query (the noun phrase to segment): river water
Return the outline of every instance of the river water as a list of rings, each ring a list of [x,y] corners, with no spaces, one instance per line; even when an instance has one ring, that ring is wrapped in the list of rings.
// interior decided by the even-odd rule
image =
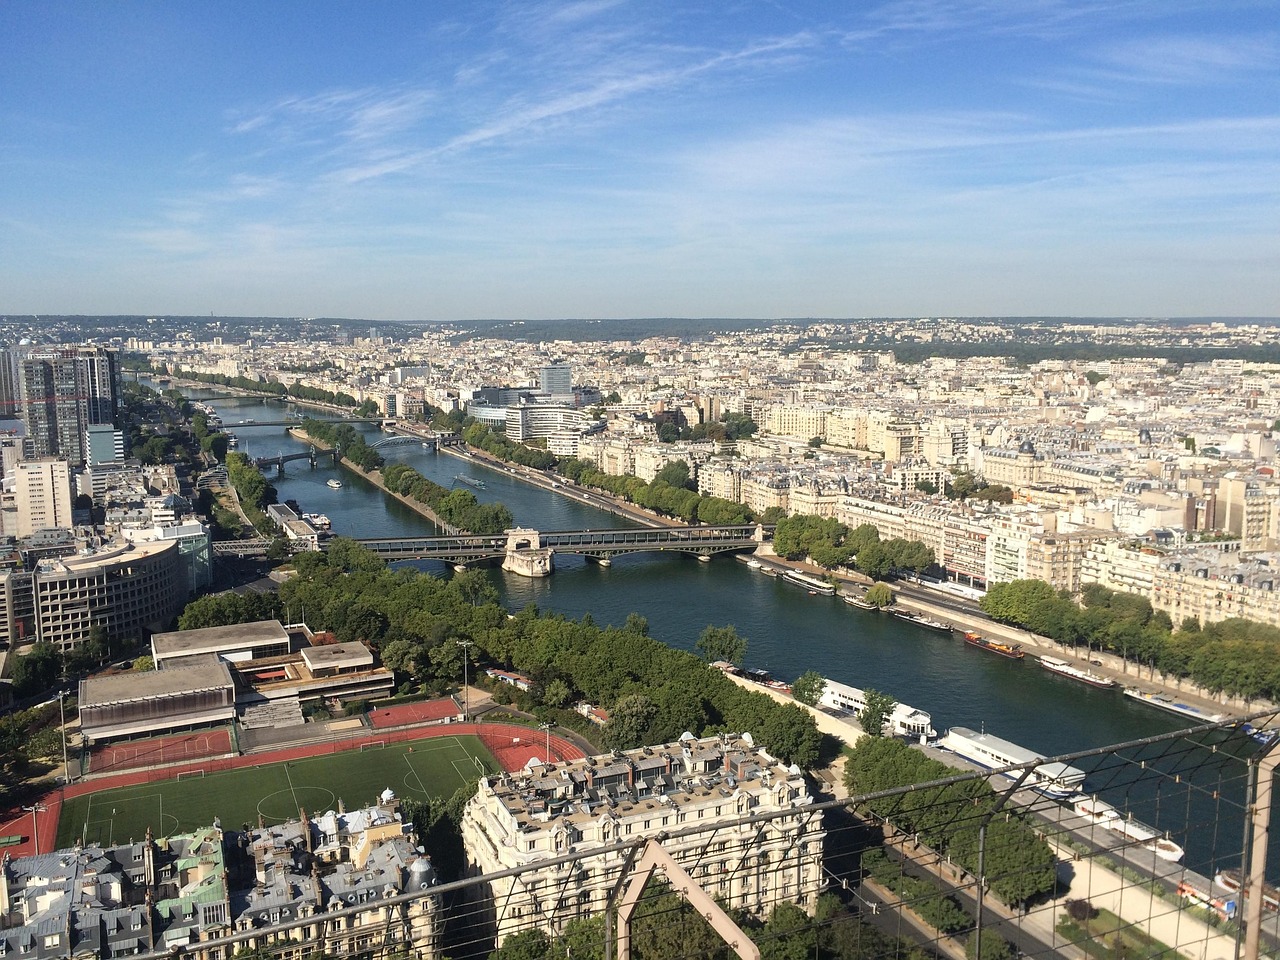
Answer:
[[[648,618],[651,636],[690,651],[705,626],[732,624],[748,642],[747,663],[788,681],[809,669],[845,683],[881,690],[930,713],[940,734],[949,726],[979,727],[1048,756],[1133,740],[1188,726],[1188,722],[1125,698],[1116,690],[1098,690],[1039,669],[1032,656],[1017,662],[966,646],[955,638],[844,604],[838,597],[815,596],[779,578],[770,578],[725,555],[704,564],[684,555],[640,554],[617,557],[607,569],[578,557],[557,555],[555,575],[535,580],[493,569],[490,574],[509,609],[529,604],[574,618],[590,613],[598,624],[621,624],[632,611]],[[314,471],[303,461],[286,464],[284,477],[269,475],[282,500],[297,499],[302,510],[329,515],[335,534],[370,538],[434,534],[434,525],[363,480],[356,471],[323,463]],[[433,481],[449,487],[459,473],[484,480],[485,488],[472,490],[480,500],[506,503],[520,525],[548,531],[617,527],[628,524],[612,514],[563,494],[521,483],[509,474],[407,444],[384,450],[387,462],[404,461]],[[1191,837],[1178,837],[1188,849],[1187,865],[1202,870],[1238,862],[1241,831],[1237,815],[1197,796],[1173,796],[1182,788],[1161,786],[1160,827],[1168,827],[1169,810],[1190,805],[1183,815],[1199,825]],[[306,449],[281,427],[241,423],[245,420],[278,420],[299,407],[247,398],[214,401],[227,429],[240,437],[239,450],[252,456],[271,456]],[[1131,788],[1127,800],[1147,804],[1134,815],[1149,822],[1158,819],[1152,805],[1153,784]],[[1103,792],[1111,802],[1122,805],[1125,792],[1118,787]],[[447,575],[444,565],[424,561],[423,569]],[[328,487],[325,481],[336,476],[344,482],[341,490]],[[370,442],[380,436],[372,426],[362,428]],[[195,400],[212,392],[187,390]],[[1240,800],[1240,785],[1225,787]],[[1111,782],[1111,773],[1093,777]]]

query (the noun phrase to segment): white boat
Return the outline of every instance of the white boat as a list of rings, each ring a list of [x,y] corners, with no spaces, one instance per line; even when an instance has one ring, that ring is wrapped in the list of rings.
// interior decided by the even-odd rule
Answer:
[[[1094,797],[1078,799],[1073,806],[1076,814],[1102,828],[1115,833],[1153,852],[1163,859],[1173,862],[1179,862],[1184,854],[1183,848],[1153,828],[1136,820],[1122,816],[1116,808]]]
[[[1227,718],[1221,714],[1213,713],[1195,706],[1177,701],[1164,693],[1152,693],[1128,686],[1123,692],[1127,696],[1161,709],[1183,716],[1209,723],[1222,721]]]
[[[325,482],[327,486],[334,489],[340,489],[343,485],[341,480],[331,478]]]
[[[844,594],[843,599],[845,603],[866,610],[875,610],[879,609],[872,604],[866,601],[864,596],[853,594]]]
[[[1039,664],[1048,671],[1074,679],[1099,688],[1111,688],[1116,686],[1116,680],[1075,666],[1061,659],[1049,656],[1039,656]]]
[[[951,727],[938,745],[984,768],[1000,770],[1004,775],[1016,780],[1021,774],[1020,770],[1005,772],[1001,768],[1026,765],[1045,758],[1040,754],[985,732],[976,732],[964,727]],[[1047,763],[1035,766],[1024,782],[1029,786],[1050,796],[1065,797],[1078,792],[1086,776],[1084,771],[1064,763]]]
[[[896,703],[887,720],[889,731],[892,735],[915,739],[934,739],[937,735],[931,723],[931,714],[902,703]],[[861,689],[828,679],[818,702],[831,708],[857,714],[861,713],[866,707],[865,692]]]
[[[323,514],[309,513],[303,513],[303,519],[318,529],[329,529],[331,526],[330,518]]]
[[[783,573],[783,578],[807,589],[813,593],[830,596],[835,595],[835,587],[827,580],[809,575],[799,571],[790,569]]]
[[[751,569],[758,569],[761,567],[761,563],[757,558],[752,557],[745,561],[747,566]]]

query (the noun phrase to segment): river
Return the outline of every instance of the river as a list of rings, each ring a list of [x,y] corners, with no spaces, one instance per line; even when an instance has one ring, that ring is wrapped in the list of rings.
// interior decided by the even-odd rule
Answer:
[[[789,681],[810,668],[844,683],[879,689],[930,713],[940,734],[949,726],[981,728],[1049,756],[1146,737],[1187,726],[1187,722],[1127,699],[1116,690],[1098,690],[1039,669],[1031,655],[1019,662],[967,647],[957,640],[875,612],[864,611],[757,572],[725,555],[704,564],[684,555],[640,554],[616,557],[609,568],[558,554],[554,576],[534,580],[492,569],[492,577],[506,605],[513,610],[528,604],[576,618],[588,613],[600,624],[621,624],[633,611],[647,618],[652,636],[690,651],[705,626],[732,624],[748,642],[747,663]],[[286,464],[283,479],[270,475],[281,500],[296,499],[303,510],[329,515],[335,534],[357,537],[398,537],[436,533],[429,522],[346,468],[323,463],[313,472],[304,461]],[[449,487],[459,473],[482,479],[486,487],[472,490],[480,500],[505,502],[520,525],[548,531],[627,526],[619,517],[566,495],[524,484],[507,473],[407,444],[383,451],[388,462],[403,461],[436,482]],[[1165,827],[1169,809],[1188,806],[1183,817],[1199,824],[1190,837],[1177,837],[1188,849],[1187,864],[1201,871],[1238,862],[1240,821],[1235,812],[1184,793],[1186,786],[1162,785],[1160,825]],[[255,457],[306,449],[284,429],[239,422],[283,418],[286,405],[247,398],[214,401],[227,429],[240,437],[239,450]],[[1155,821],[1154,788],[1145,784],[1132,792],[1139,820]],[[1132,772],[1118,767],[1114,772],[1098,770],[1090,780],[1099,788],[1132,780]],[[1103,792],[1112,803],[1123,804],[1123,789],[1117,785]],[[1217,789],[1216,774],[1186,778]],[[1234,782],[1221,788],[1239,799],[1242,787]],[[423,562],[422,568],[447,575],[442,564]],[[376,427],[359,427],[371,442],[379,436]],[[343,482],[341,490],[328,487],[325,481],[337,475]],[[194,400],[211,391],[187,390]]]

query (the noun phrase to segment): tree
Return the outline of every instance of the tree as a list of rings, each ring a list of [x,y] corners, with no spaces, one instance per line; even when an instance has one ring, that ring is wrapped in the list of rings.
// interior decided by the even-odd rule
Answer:
[[[891,606],[896,602],[896,595],[894,591],[887,583],[874,583],[866,590],[865,597],[866,602],[881,609]]]
[[[630,694],[620,698],[609,712],[609,718],[604,727],[602,738],[605,745],[610,749],[631,749],[645,744],[650,727],[657,716],[658,708],[649,697],[642,694]]]
[[[970,960],[1009,960],[1014,956],[1010,944],[994,931],[985,929],[982,936],[981,957],[976,956],[976,937],[970,936],[966,943],[966,957]]]
[[[864,692],[864,708],[857,714],[857,720],[867,734],[872,737],[879,737],[883,735],[884,726],[898,702],[889,694],[867,688]]]
[[[708,662],[725,661],[739,666],[744,662],[747,648],[747,640],[739,636],[733,624],[719,627],[708,625],[702,632],[695,646],[695,650]]]
[[[826,680],[817,671],[809,670],[800,675],[792,685],[792,695],[794,699],[803,704],[813,706],[819,702],[826,685]]]

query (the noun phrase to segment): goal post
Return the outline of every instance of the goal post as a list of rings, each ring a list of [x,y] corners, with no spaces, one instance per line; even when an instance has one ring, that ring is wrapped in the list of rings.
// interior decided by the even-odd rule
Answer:
[[[360,744],[359,748],[359,752],[364,752],[368,750],[380,749],[386,746],[386,740],[376,740]]]

